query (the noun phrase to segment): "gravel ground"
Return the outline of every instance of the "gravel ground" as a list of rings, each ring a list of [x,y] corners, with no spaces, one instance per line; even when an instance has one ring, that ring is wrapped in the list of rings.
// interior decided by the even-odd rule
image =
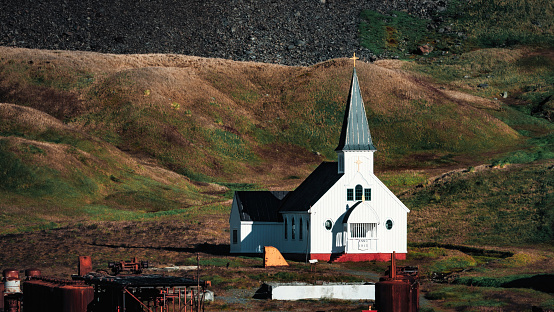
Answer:
[[[206,57],[215,57],[243,61],[254,61],[292,65],[308,65],[333,58],[349,56],[355,51],[364,61],[376,58],[369,50],[360,47],[357,35],[359,13],[363,9],[371,9],[383,12],[394,10],[403,10],[419,16],[427,17],[433,11],[446,5],[445,0],[395,0],[373,1],[331,0],[261,0],[257,1],[235,0],[94,0],[81,1],[60,0],[0,0],[0,45],[40,49],[93,51],[107,53],[125,54],[134,53],[173,53]]]

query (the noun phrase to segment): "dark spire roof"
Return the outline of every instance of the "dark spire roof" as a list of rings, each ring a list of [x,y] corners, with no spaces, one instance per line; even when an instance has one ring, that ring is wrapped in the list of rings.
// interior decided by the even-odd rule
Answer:
[[[352,79],[343,124],[338,146],[335,151],[344,150],[376,150],[373,144],[366,115],[362,97],[355,68],[353,69]]]

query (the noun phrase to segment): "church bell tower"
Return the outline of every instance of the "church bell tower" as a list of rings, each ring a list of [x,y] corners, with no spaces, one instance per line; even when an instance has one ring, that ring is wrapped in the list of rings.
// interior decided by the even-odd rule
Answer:
[[[346,174],[360,172],[366,172],[373,173],[373,154],[376,150],[373,144],[366,115],[365,109],[356,72],[355,63],[357,56],[350,58],[354,60],[354,66],[350,88],[341,132],[338,146],[335,150],[338,155],[338,173],[344,173]]]

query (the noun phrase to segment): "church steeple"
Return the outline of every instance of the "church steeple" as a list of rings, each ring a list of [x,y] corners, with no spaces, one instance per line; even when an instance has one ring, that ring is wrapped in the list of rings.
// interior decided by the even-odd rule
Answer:
[[[338,173],[354,174],[364,172],[373,173],[373,153],[377,150],[373,144],[367,119],[364,105],[356,72],[355,63],[356,57],[354,53],[354,66],[350,88],[341,132],[338,145],[335,150],[338,156]]]
[[[351,85],[348,97],[346,109],[340,137],[338,146],[335,151],[350,151],[354,150],[363,151],[375,151],[376,149],[373,144],[366,115],[365,109],[355,68],[353,70]]]

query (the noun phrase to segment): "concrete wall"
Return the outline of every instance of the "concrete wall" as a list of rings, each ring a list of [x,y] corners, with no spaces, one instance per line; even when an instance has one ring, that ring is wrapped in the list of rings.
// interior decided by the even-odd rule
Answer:
[[[353,300],[375,300],[375,284],[339,284],[331,283],[320,285],[314,285],[299,283],[281,284],[283,283],[268,283],[270,294],[270,298],[274,300],[290,300],[313,299],[330,299]]]

